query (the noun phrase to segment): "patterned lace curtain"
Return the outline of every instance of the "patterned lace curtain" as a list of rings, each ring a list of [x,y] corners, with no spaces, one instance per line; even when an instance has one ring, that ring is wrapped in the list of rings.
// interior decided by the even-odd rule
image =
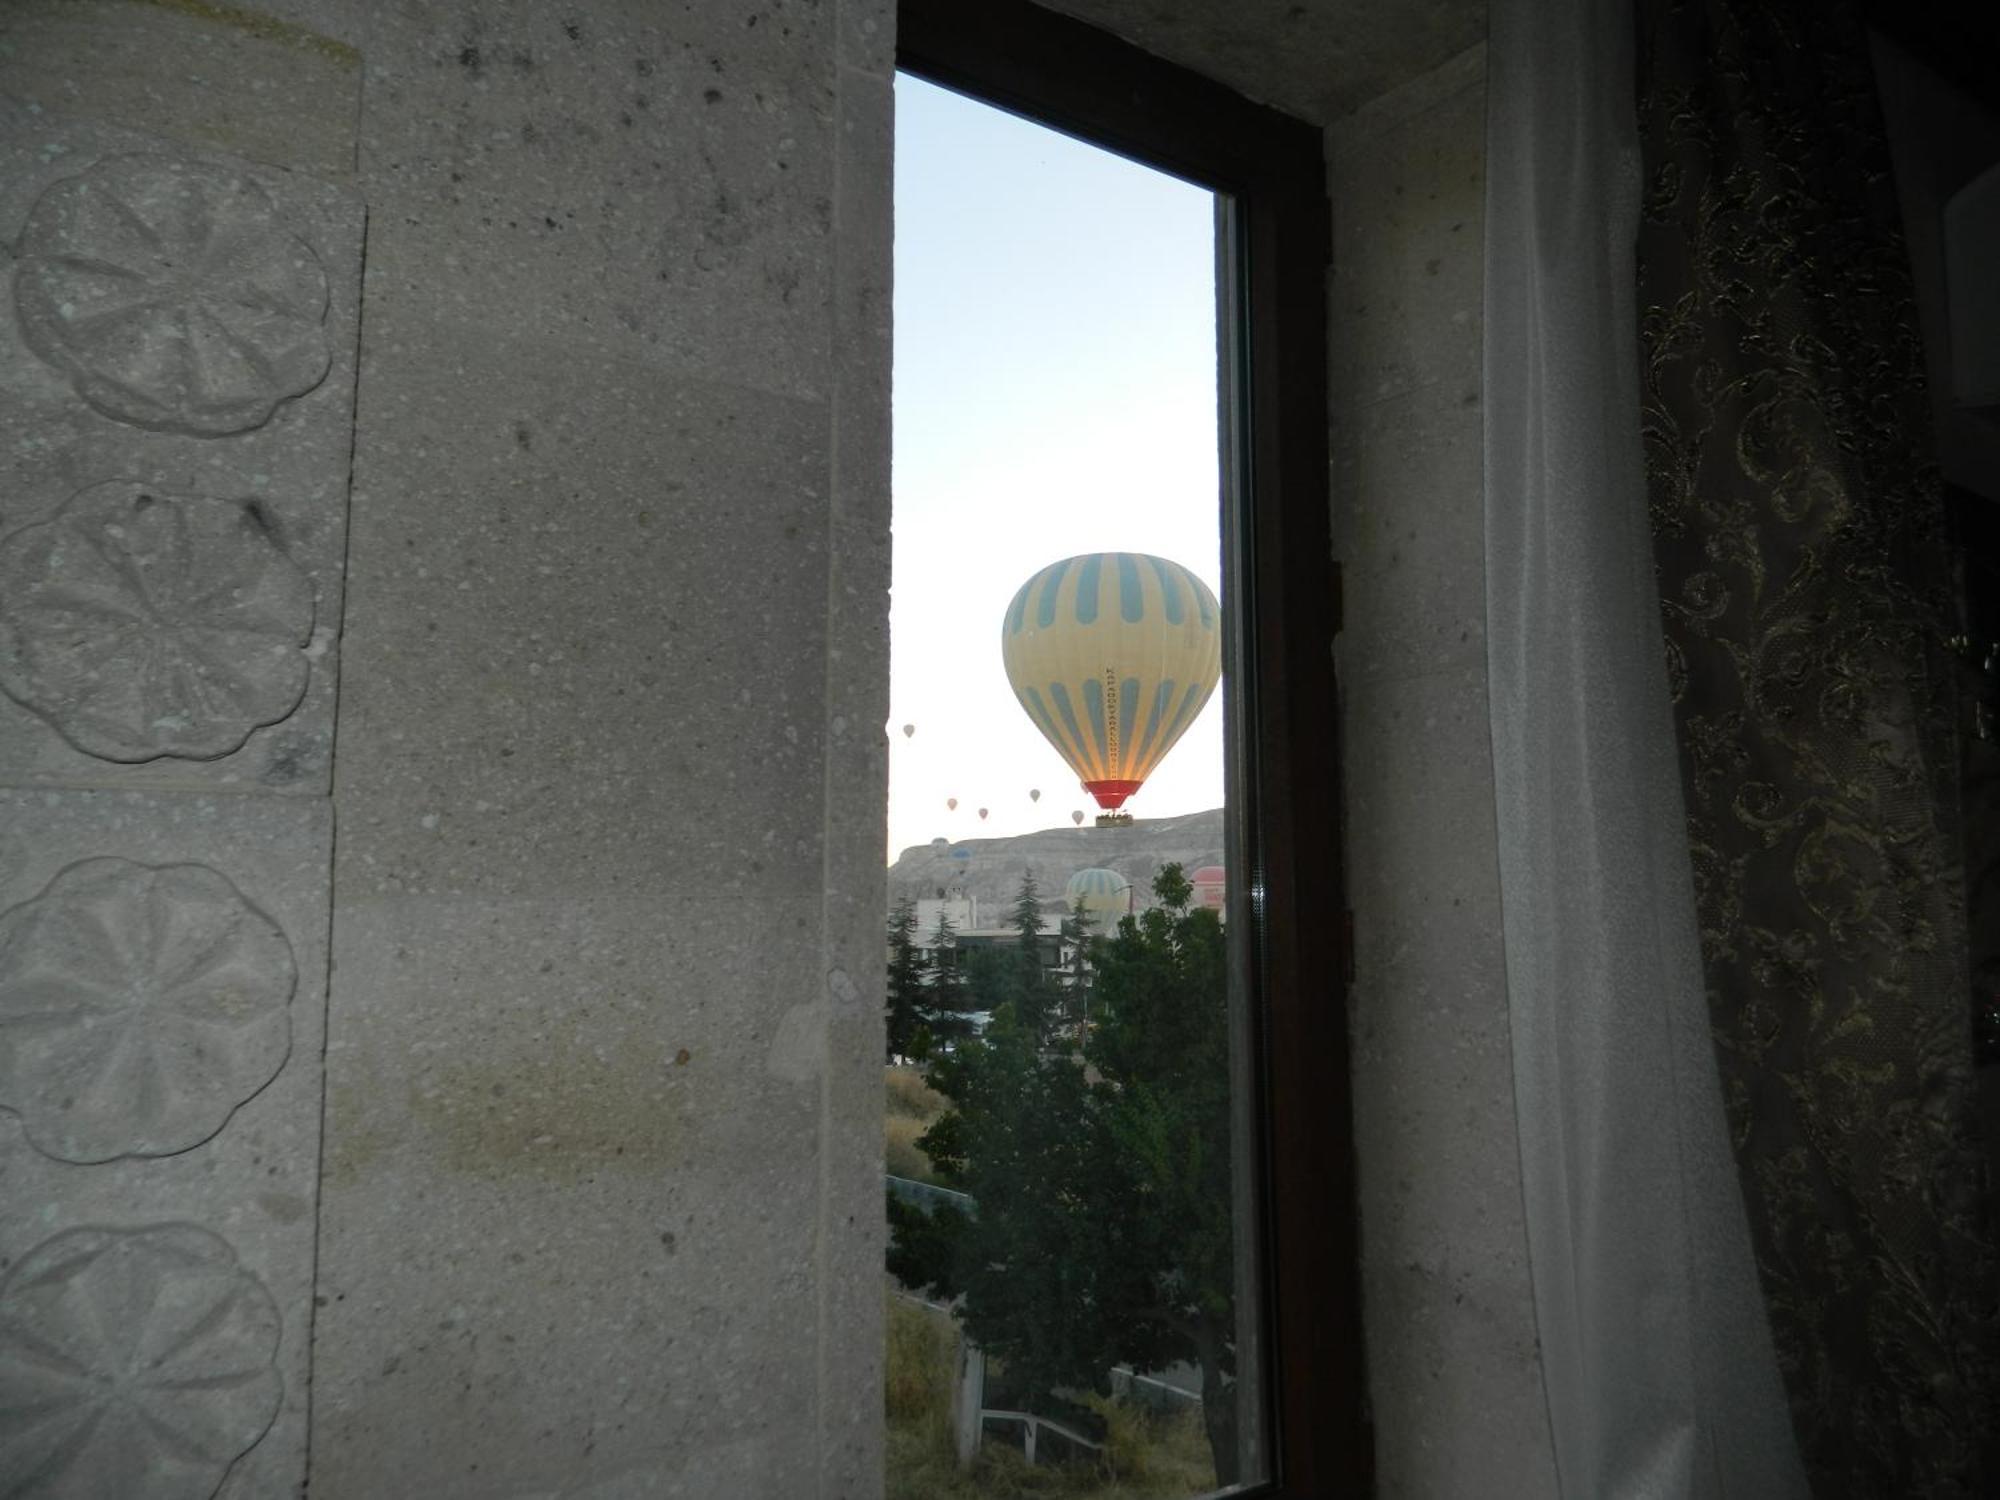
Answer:
[[[1639,250],[1646,465],[1707,986],[1728,1119],[1773,1333],[1802,1456],[1819,1500],[2000,1495],[1991,1446],[2000,1427],[1999,1272],[1975,1104],[1959,818],[1950,564],[1911,284],[1860,8],[1846,0],[1639,0],[1639,89],[1646,190]]]

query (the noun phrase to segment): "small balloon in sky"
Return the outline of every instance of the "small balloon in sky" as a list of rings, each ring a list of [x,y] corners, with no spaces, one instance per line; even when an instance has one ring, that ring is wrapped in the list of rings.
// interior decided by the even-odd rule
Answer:
[[[983,821],[987,819],[989,810],[983,807],[978,810],[978,817]]]
[[[1029,794],[1031,802],[1038,802],[1041,794],[1040,789],[1030,789]]]
[[[1084,813],[1080,810],[1073,810],[1071,816],[1073,823],[1080,826],[1084,819]]]
[[[957,797],[949,797],[946,801],[947,809],[955,811],[958,804]]]
[[[907,723],[902,726],[902,732],[906,739],[913,737],[917,727],[913,724]]]

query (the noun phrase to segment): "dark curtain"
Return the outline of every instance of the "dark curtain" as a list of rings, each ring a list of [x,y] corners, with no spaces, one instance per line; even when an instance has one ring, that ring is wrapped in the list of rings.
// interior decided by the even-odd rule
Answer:
[[[1839,0],[1639,0],[1639,93],[1646,178],[1640,296],[1648,480],[1714,1037],[1752,1234],[1802,1455],[1819,1499],[2000,1495],[1989,1444],[2000,1423],[1994,1234],[1974,1094],[1960,817],[1954,599],[1911,284],[1860,11]]]

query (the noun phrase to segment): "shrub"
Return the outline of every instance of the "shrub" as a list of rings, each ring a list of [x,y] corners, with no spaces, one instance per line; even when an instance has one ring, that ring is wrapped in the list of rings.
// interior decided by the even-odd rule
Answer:
[[[929,1159],[915,1143],[928,1127],[924,1122],[902,1115],[890,1115],[885,1120],[885,1170],[890,1175],[926,1182],[934,1181],[934,1171]]]
[[[930,1086],[919,1069],[903,1067],[887,1067],[885,1071],[886,1111],[889,1115],[907,1117],[928,1124],[940,1116],[950,1105],[946,1097]]]
[[[891,1424],[948,1426],[956,1349],[954,1326],[947,1318],[898,1296],[887,1297],[888,1318],[885,1375],[886,1417]]]
[[[1096,1459],[1027,1465],[1015,1438],[992,1432],[969,1469],[957,1466],[951,1406],[960,1338],[955,1321],[904,1297],[886,1297],[886,1500],[1160,1500],[1186,1500],[1213,1490],[1215,1483],[1205,1431],[1196,1411],[1161,1416],[1113,1399],[1088,1398],[1107,1423],[1106,1451]],[[989,1363],[989,1379],[1001,1374],[996,1362]]]

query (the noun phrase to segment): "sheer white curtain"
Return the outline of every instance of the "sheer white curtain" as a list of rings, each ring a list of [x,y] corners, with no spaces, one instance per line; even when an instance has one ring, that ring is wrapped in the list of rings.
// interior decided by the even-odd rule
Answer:
[[[1525,1210],[1545,1383],[1563,1500],[1711,1497],[1775,1500],[1806,1494],[1774,1361],[1725,1128],[1708,1028],[1681,794],[1650,547],[1640,439],[1634,240],[1641,184],[1635,117],[1630,0],[1494,0],[1490,9],[1485,380],[1485,461],[1489,676],[1504,926]]]

